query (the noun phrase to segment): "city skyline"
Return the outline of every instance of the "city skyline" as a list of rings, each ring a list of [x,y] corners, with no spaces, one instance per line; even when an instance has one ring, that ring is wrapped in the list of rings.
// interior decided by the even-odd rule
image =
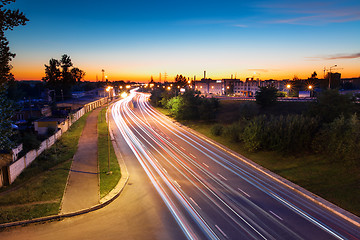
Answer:
[[[59,59],[63,53],[71,56],[73,64],[86,72],[85,80],[92,81],[103,78],[100,70],[104,69],[110,81],[117,80],[149,81],[151,76],[158,82],[160,73],[167,73],[169,82],[179,73],[191,78],[195,75],[199,79],[203,77],[203,71],[207,70],[207,76],[215,79],[235,77],[242,79],[249,77],[264,79],[292,79],[295,74],[300,78],[308,78],[315,70],[321,79],[324,67],[328,69],[337,64],[344,78],[360,76],[360,51],[358,41],[360,37],[360,3],[356,1],[294,1],[290,3],[286,1],[223,1],[221,5],[214,1],[183,1],[179,2],[155,1],[150,3],[146,1],[129,2],[105,1],[99,4],[94,1],[65,1],[61,4],[41,0],[33,1],[18,0],[8,8],[20,9],[29,19],[27,25],[5,33],[10,43],[11,51],[18,54],[12,62],[13,67],[12,72],[17,80],[40,80],[44,75],[44,65],[52,58]]]

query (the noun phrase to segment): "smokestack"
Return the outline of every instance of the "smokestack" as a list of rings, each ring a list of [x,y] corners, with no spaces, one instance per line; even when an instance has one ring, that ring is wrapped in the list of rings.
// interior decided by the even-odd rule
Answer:
[[[233,74],[231,74],[231,79],[233,79]]]
[[[206,79],[206,71],[204,71],[204,79]]]

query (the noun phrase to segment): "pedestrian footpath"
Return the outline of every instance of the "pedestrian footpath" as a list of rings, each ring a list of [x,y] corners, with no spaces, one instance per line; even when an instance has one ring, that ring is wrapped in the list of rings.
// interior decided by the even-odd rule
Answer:
[[[61,205],[60,214],[65,214],[89,208],[99,204],[99,191],[98,168],[98,162],[97,157],[98,153],[97,148],[98,139],[97,130],[97,124],[98,116],[102,108],[100,108],[94,110],[88,117],[81,136],[79,140],[78,149],[74,156],[73,161],[69,175],[67,184]]]

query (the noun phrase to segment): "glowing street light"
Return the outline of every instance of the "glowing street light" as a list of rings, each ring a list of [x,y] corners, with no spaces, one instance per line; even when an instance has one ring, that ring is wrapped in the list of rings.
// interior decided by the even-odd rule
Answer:
[[[288,88],[286,89],[289,89],[291,88],[291,85],[289,84],[288,83],[286,87]]]
[[[125,98],[129,95],[125,92],[123,92],[121,95],[122,98]]]
[[[311,85],[309,85],[308,88],[310,90],[312,90],[313,86]]]

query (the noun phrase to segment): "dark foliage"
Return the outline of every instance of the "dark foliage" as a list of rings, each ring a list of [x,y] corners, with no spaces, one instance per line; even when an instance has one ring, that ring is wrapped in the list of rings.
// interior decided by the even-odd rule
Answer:
[[[257,94],[255,95],[256,101],[256,103],[260,105],[263,108],[273,105],[277,102],[278,92],[278,91],[275,87],[271,86],[268,86],[264,87],[260,87],[259,91],[255,93]]]

